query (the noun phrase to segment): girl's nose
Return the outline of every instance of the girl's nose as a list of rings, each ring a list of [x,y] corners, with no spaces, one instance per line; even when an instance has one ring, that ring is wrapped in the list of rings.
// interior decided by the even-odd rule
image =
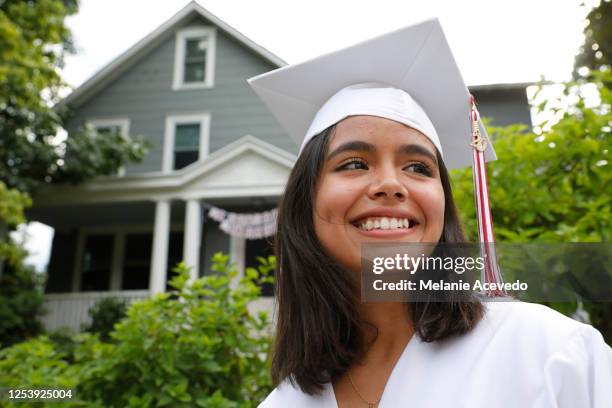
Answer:
[[[368,194],[371,199],[393,198],[399,201],[404,201],[409,195],[407,188],[401,183],[396,174],[391,174],[387,173],[381,178],[370,186]]]

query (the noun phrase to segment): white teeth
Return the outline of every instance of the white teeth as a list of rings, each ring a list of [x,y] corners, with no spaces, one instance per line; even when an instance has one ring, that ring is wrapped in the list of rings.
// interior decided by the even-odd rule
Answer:
[[[381,219],[381,229],[389,229],[390,225],[389,220],[385,217]]]
[[[402,228],[410,228],[410,221],[406,218],[400,218],[382,217],[380,218],[369,218],[360,223],[359,227],[363,230],[367,230],[380,229],[386,230]]]

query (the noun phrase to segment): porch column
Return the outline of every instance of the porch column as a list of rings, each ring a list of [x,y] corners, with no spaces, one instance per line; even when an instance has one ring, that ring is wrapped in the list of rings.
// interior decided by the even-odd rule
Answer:
[[[168,254],[169,233],[170,227],[170,200],[161,200],[156,203],[155,218],[152,252],[149,289],[152,294],[164,292],[166,287]]]
[[[244,276],[245,268],[246,246],[246,239],[242,237],[232,236],[230,238],[230,260],[236,267],[238,271],[238,274],[235,279],[231,282],[230,286],[234,288],[236,287],[240,279],[240,278]]]
[[[199,278],[199,265],[202,229],[201,206],[199,200],[192,199],[187,201],[186,205],[183,248],[183,259],[185,263],[190,269],[190,276],[192,280]]]

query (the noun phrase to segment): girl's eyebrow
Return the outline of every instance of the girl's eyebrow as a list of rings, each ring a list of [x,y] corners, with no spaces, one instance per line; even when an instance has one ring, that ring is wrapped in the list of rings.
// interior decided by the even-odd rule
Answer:
[[[407,145],[402,145],[398,148],[397,152],[401,154],[408,155],[415,154],[424,156],[431,160],[434,164],[438,164],[436,156],[427,148],[419,144],[405,144]]]
[[[326,161],[331,160],[334,156],[347,151],[370,152],[376,151],[375,145],[362,141],[349,141],[344,143],[334,150],[327,156]],[[419,144],[406,144],[401,146],[397,149],[397,153],[407,155],[416,154],[424,156],[431,160],[435,164],[437,164],[437,158],[429,149]]]
[[[343,152],[349,151],[370,152],[374,152],[376,149],[374,145],[366,142],[360,141],[349,141],[344,143],[337,148],[333,151],[327,156],[326,161],[330,160],[335,156]]]

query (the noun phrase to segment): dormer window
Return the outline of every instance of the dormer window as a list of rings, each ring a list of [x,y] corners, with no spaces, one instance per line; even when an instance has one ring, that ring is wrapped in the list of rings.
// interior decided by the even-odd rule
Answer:
[[[187,28],[177,32],[175,48],[175,60],[173,86],[174,90],[210,88],[214,86],[214,75],[215,53],[216,31],[212,28]]]

